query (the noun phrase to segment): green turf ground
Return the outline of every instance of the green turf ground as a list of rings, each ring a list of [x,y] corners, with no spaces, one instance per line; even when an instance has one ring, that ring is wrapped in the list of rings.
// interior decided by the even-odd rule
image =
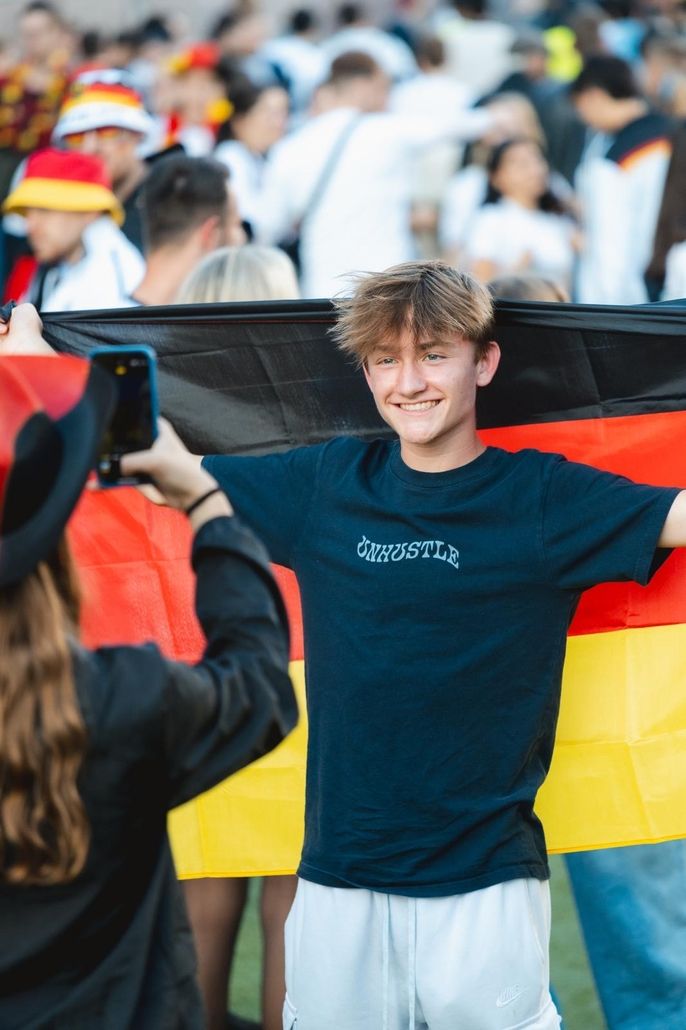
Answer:
[[[600,1011],[579,931],[577,919],[567,880],[564,862],[555,856],[551,861],[552,871],[551,888],[552,892],[553,926],[551,949],[552,979],[563,1011],[565,1030],[605,1030],[605,1024]],[[255,891],[252,889],[240,936],[231,989],[231,1008],[245,1017],[257,1019],[259,1010],[260,946]]]

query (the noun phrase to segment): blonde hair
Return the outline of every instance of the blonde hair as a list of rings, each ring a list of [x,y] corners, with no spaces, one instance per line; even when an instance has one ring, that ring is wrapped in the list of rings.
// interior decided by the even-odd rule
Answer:
[[[546,140],[542,125],[535,108],[528,98],[516,92],[505,92],[496,95],[484,105],[484,109],[498,114],[500,122],[507,125],[507,135],[524,138],[538,143],[545,154],[546,148]],[[476,140],[468,146],[469,165],[486,166],[495,144],[488,135],[483,139]]]
[[[495,300],[505,300],[521,302],[549,302],[570,303],[570,295],[562,284],[551,278],[529,274],[496,277],[487,283],[488,289]]]
[[[87,749],[87,733],[76,692],[69,639],[77,630],[79,593],[74,567],[64,537],[55,554],[47,561],[43,561],[20,583],[0,589],[0,767],[2,774],[0,798],[0,882],[23,885],[68,883],[81,871],[87,857],[91,829],[76,781]]]
[[[279,248],[248,244],[243,246],[219,248],[204,258],[183,283],[176,298],[176,303],[214,303],[230,301],[249,301],[295,299],[300,296],[295,269],[289,257]]]
[[[508,128],[510,135],[523,137],[537,141],[541,147],[545,148],[545,136],[540,119],[534,106],[530,100],[522,94],[514,92],[504,92],[494,96],[485,106],[486,110],[498,112],[501,118],[509,116],[511,123]]]
[[[398,335],[408,328],[416,339],[456,333],[475,344],[477,359],[484,354],[493,334],[493,301],[487,289],[473,277],[441,261],[416,261],[396,265],[380,273],[367,273],[356,277],[357,287],[352,297],[336,298],[334,302],[338,311],[338,321],[332,332],[340,348],[359,365],[364,365],[371,352],[384,340]]]

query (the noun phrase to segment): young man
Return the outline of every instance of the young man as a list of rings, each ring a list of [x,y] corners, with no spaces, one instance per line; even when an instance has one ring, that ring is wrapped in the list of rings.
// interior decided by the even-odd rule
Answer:
[[[309,1030],[507,1029],[550,1030],[560,1024],[548,987],[549,877],[544,834],[532,808],[552,755],[567,627],[582,590],[602,581],[628,579],[646,583],[671,547],[686,544],[686,494],[642,485],[533,450],[513,454],[483,445],[476,433],[475,392],[491,382],[498,365],[489,293],[470,277],[438,262],[404,264],[362,279],[352,299],[342,302],[338,333],[342,348],[360,362],[380,413],[399,436],[396,442],[345,439],[260,458],[206,457],[203,464],[230,491],[237,509],[266,539],[273,560],[297,571],[302,596],[308,681],[309,740],[305,838],[297,897],[286,927],[287,996],[283,1026]]]
[[[137,285],[143,274],[144,267],[141,255],[119,229],[123,219],[123,211],[111,188],[111,181],[103,161],[94,155],[70,153],[47,148],[28,157],[24,174],[3,205],[3,212],[25,215],[28,238],[38,266],[28,289],[27,299],[42,311],[70,310],[116,307]]]
[[[230,189],[226,167],[212,158],[172,154],[155,162],[141,190],[140,203],[146,263],[144,276],[129,300],[130,305],[159,305],[173,303],[181,285],[202,258],[215,249],[225,245],[239,246],[245,243],[246,239],[233,193]]]
[[[122,230],[129,240],[142,252],[142,237],[137,199],[150,167],[139,154],[141,146],[154,130],[155,122],[145,109],[141,96],[124,81],[123,73],[115,69],[100,69],[95,72],[84,73],[73,83],[62,107],[52,137],[55,144],[74,151],[96,155],[104,161],[112,181],[114,191],[124,210],[125,217]]]

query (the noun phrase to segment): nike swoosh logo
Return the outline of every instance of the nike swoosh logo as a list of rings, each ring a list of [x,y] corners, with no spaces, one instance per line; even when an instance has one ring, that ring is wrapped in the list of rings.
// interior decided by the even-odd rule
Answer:
[[[496,1000],[496,1007],[501,1008],[507,1006],[513,1002],[523,994],[525,989],[521,989],[519,985],[515,985],[502,991]]]

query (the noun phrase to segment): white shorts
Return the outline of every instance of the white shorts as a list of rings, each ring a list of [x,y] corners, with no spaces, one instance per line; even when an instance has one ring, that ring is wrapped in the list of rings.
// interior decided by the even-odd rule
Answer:
[[[301,879],[286,925],[286,995],[283,1024],[285,1030],[478,1030],[558,1030],[561,1022],[549,992],[550,895],[547,882],[520,878],[466,894],[435,898],[410,898],[357,889],[329,888]]]

